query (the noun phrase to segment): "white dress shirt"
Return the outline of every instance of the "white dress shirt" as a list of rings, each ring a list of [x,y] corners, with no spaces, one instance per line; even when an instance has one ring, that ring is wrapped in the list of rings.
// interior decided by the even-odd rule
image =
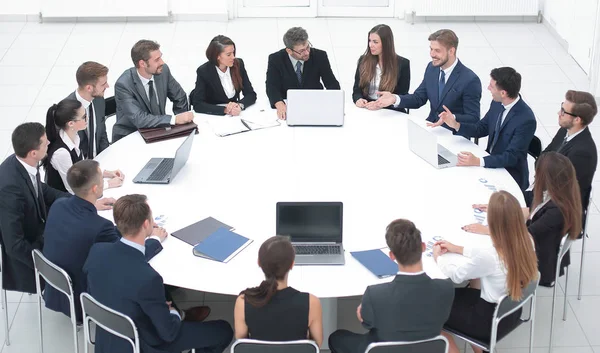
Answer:
[[[455,256],[442,255],[438,257],[437,262],[438,266],[444,275],[448,276],[454,283],[461,283],[467,280],[481,278],[481,298],[490,303],[498,303],[500,298],[508,293],[507,284],[507,270],[504,264],[500,259],[496,250],[492,243],[490,238],[488,246],[484,246],[475,247],[468,245],[463,247],[463,255],[466,259],[461,259],[457,262]]]
[[[380,90],[379,88],[381,80],[382,72],[381,68],[379,64],[377,64],[376,67],[376,71],[372,81],[371,82],[369,86],[369,88],[368,97],[373,100],[377,100],[379,98],[376,93],[376,92]],[[400,99],[399,95],[394,94],[394,95],[396,99],[394,103],[393,102],[393,107],[396,108],[400,103]]]
[[[70,194],[75,194],[72,190],[67,181],[67,173],[69,169],[73,164],[70,153],[70,151],[74,149],[77,155],[81,157],[81,152],[79,148],[80,138],[76,133],[73,141],[64,130],[60,129],[59,135],[63,142],[65,143],[69,150],[62,148],[57,149],[52,156],[50,162],[51,166],[58,172],[64,185],[66,189]]]
[[[543,194],[543,199],[541,203],[530,213],[529,218],[530,220],[533,219],[534,215],[542,208],[552,199],[547,191],[544,191]]]
[[[149,79],[146,78],[141,75],[140,74],[138,70],[137,72],[139,77],[144,87],[145,92],[148,99],[150,99],[149,92],[149,82],[153,80],[154,90],[154,91],[158,106],[160,106],[160,101],[158,95],[158,91],[156,86],[156,82],[154,79],[154,75]],[[176,117],[174,114],[171,118],[170,125],[175,125],[176,123]]]
[[[397,274],[398,275],[415,276],[420,275],[425,273],[425,271],[415,272],[408,272],[398,271]]]
[[[587,126],[585,127],[579,131],[571,135],[568,134],[568,130],[566,135],[567,136],[565,136],[567,140],[567,142],[571,141],[572,139],[582,132],[587,128]]]
[[[88,123],[86,128],[86,132],[89,139],[90,133],[90,126],[89,121],[91,114],[90,115],[90,110],[94,110],[93,102],[88,101],[82,97],[81,96],[78,92],[76,89],[75,94],[76,98],[82,105],[86,111],[86,112],[88,119]],[[94,137],[93,151],[93,155],[89,158],[92,159],[97,155],[97,143],[95,138]],[[96,121],[95,110],[94,113],[94,126],[96,126]]]
[[[518,95],[515,100],[509,104],[507,105],[503,105],[503,106],[505,109],[501,117],[500,128],[504,122],[505,119],[509,112],[520,99],[520,98]],[[481,167],[485,167],[485,162],[483,157],[481,158],[480,159],[480,165]],[[490,138],[489,135],[488,138]]]
[[[304,64],[305,63],[304,61],[295,59],[295,58],[288,54],[289,57],[291,61],[294,72],[296,71],[296,67],[298,61],[299,62],[301,63],[301,72],[303,72]]]
[[[37,195],[39,193],[37,181],[37,177],[36,176],[38,172],[37,168],[30,165],[25,162],[18,157],[16,157],[18,161],[22,164],[25,169],[30,177],[31,180],[35,191]]]
[[[440,72],[438,78],[438,83],[441,76],[441,71],[444,71],[445,75],[445,83],[447,83],[449,78],[455,67],[456,67],[459,60],[457,57],[453,64],[449,67],[443,70],[440,70]]]
[[[234,97],[236,93],[234,85],[232,81],[232,79],[229,66],[227,67],[225,72],[221,71],[218,67],[219,66],[215,66],[215,68],[217,72],[222,86],[225,93],[228,99],[229,98],[230,99]]]

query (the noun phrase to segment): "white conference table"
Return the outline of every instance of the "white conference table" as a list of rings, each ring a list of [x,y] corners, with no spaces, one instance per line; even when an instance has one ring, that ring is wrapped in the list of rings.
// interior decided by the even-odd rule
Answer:
[[[476,222],[471,204],[487,202],[492,192],[485,182],[512,193],[524,205],[523,196],[518,186],[506,170],[475,167],[456,167],[437,170],[408,149],[407,118],[426,124],[424,118],[389,110],[369,111],[348,104],[344,127],[288,127],[283,121],[280,126],[223,137],[216,136],[207,121],[221,118],[197,113],[195,120],[199,127],[188,162],[169,185],[135,184],[131,181],[151,157],[173,157],[183,138],[146,145],[138,133],[131,134],[112,145],[97,157],[103,169],[121,169],[127,177],[121,188],[105,190],[105,196],[115,197],[135,193],[146,194],[154,214],[168,216],[165,227],[170,233],[209,216],[235,227],[236,232],[255,241],[226,264],[193,256],[190,245],[170,235],[163,244],[164,249],[150,262],[168,284],[188,289],[223,294],[236,295],[245,288],[258,285],[264,277],[257,263],[258,249],[264,240],[275,235],[275,214],[277,201],[343,201],[343,240],[346,262],[344,266],[295,266],[289,276],[289,285],[299,290],[309,292],[323,299],[325,338],[336,328],[337,298],[362,295],[368,285],[386,282],[392,278],[378,279],[352,257],[351,251],[386,247],[385,228],[393,219],[404,218],[413,221],[421,231],[425,242],[437,235],[459,244],[489,240],[484,236],[465,233],[460,226]],[[488,155],[481,147],[440,127],[432,130],[440,143],[453,152],[470,151],[479,156]],[[424,256],[424,268],[431,277],[444,278],[431,257]],[[275,110],[250,107],[241,115],[262,114],[275,115]],[[112,211],[102,211],[101,215],[112,220]]]

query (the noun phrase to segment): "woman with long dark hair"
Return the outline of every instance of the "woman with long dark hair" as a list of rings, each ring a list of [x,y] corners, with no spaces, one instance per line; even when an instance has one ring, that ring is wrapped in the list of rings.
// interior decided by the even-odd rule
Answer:
[[[86,112],[82,105],[78,100],[70,99],[65,99],[55,104],[48,109],[46,120],[46,133],[49,143],[47,155],[42,164],[46,172],[45,180],[48,185],[56,189],[73,194],[73,192],[69,186],[67,180],[67,173],[70,167],[77,162],[84,159],[80,147],[80,142],[79,131],[84,131],[87,127],[87,117]],[[103,177],[111,179],[105,182],[105,188],[117,187],[122,185],[123,179],[123,174],[118,170],[114,171],[103,171]]]
[[[221,34],[212,39],[206,51],[207,62],[197,69],[197,78],[195,87],[190,96],[190,101],[195,112],[217,115],[240,115],[241,111],[255,103],[257,96],[249,79],[242,59],[236,57],[236,50],[235,43],[229,38]],[[242,92],[243,97],[239,99]]]
[[[235,339],[246,338],[271,341],[286,341],[306,339],[313,339],[319,347],[323,340],[322,317],[322,309],[319,299],[311,294],[298,291],[287,285],[288,275],[294,264],[295,252],[289,240],[282,236],[276,236],[268,239],[260,247],[258,257],[258,263],[265,276],[265,280],[257,287],[247,289],[241,292],[235,303],[234,316]]]
[[[378,100],[379,97],[378,92],[390,92],[398,96],[408,93],[410,82],[410,64],[409,60],[396,54],[393,35],[391,28],[383,23],[374,27],[369,31],[368,38],[368,45],[366,51],[359,59],[355,77],[353,92],[353,100],[357,107],[372,110],[377,110],[383,108],[394,108],[394,104],[387,106],[383,106]],[[399,103],[399,98],[396,99],[397,103]]]

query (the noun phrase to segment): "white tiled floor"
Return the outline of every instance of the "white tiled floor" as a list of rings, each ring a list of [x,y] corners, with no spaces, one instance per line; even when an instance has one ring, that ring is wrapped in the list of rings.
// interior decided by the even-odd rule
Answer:
[[[453,28],[460,38],[458,53],[460,59],[480,76],[483,86],[482,113],[486,112],[491,98],[487,90],[490,69],[500,66],[512,66],[523,75],[522,97],[531,105],[538,119],[537,135],[546,146],[558,128],[556,113],[567,89],[588,90],[589,79],[543,25],[532,23],[419,23],[412,25],[392,19],[239,19],[228,23],[188,22],[164,23],[0,23],[0,157],[11,154],[10,135],[15,126],[25,121],[45,122],[46,108],[62,99],[75,88],[75,70],[82,61],[96,60],[110,67],[109,80],[111,86],[123,71],[131,66],[129,51],[134,42],[143,38],[156,40],[161,44],[164,57],[177,79],[188,93],[193,88],[196,68],[205,61],[204,50],[210,39],[217,34],[229,35],[237,44],[237,54],[245,60],[249,75],[260,101],[266,102],[264,82],[268,54],[282,48],[282,34],[291,26],[305,26],[314,46],[327,50],[334,72],[350,98],[357,57],[365,50],[365,40],[368,30],[378,23],[387,23],[394,29],[397,53],[411,60],[411,91],[418,86],[429,58],[427,36],[439,28]],[[581,244],[575,244],[568,295],[568,321],[564,322],[558,317],[562,312],[562,301],[558,305],[555,353],[600,353],[600,325],[597,319],[600,313],[600,281],[595,274],[595,269],[600,266],[600,240],[596,237],[600,230],[600,214],[594,205],[590,224],[590,239],[587,249],[584,295],[580,302],[576,296]],[[2,347],[1,353],[10,352],[30,353],[39,351],[35,296],[10,293],[8,298],[12,343],[10,347]],[[44,310],[45,352],[67,352],[72,350],[72,339],[69,320],[62,315]],[[181,291],[177,297],[183,307],[205,303],[213,307],[211,318],[223,318],[232,322],[233,297]],[[547,352],[552,291],[542,288],[538,296],[535,336],[536,352]],[[497,352],[506,353],[526,352],[528,327],[524,326],[502,341]],[[360,330],[353,313],[360,298],[339,300],[339,327]],[[595,178],[594,198],[600,201],[600,179]],[[4,340],[4,321],[0,319],[0,340]],[[592,127],[593,136],[600,142],[600,130],[595,131],[595,122]],[[410,113],[428,114],[428,106]],[[114,95],[112,86],[106,96]]]

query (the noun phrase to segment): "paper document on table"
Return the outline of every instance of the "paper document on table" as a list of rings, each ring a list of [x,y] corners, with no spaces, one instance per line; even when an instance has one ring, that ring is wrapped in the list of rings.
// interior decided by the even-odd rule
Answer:
[[[218,118],[209,120],[209,124],[215,134],[222,137],[244,132],[251,130],[248,125],[243,122],[240,118],[236,117],[220,117]]]
[[[251,115],[242,117],[242,120],[246,122],[254,130],[272,127],[279,126],[280,124],[279,120],[275,117],[269,114],[261,113]]]

